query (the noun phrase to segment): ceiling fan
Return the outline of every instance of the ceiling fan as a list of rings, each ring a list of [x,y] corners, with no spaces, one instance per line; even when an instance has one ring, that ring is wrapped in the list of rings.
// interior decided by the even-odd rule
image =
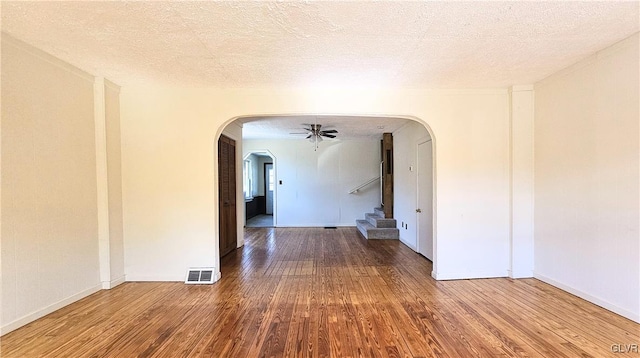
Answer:
[[[303,124],[309,127],[302,128],[308,132],[300,133],[290,133],[293,134],[307,134],[306,140],[307,138],[310,142],[315,143],[315,148],[317,151],[318,143],[322,141],[323,137],[328,138],[335,138],[338,131],[334,129],[322,130],[322,124]]]

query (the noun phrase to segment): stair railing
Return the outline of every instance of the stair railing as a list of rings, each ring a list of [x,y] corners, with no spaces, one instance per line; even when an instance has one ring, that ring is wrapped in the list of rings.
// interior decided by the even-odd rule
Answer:
[[[349,194],[354,194],[358,192],[363,188],[371,184],[380,179],[380,176],[373,178],[356,187],[349,191]]]

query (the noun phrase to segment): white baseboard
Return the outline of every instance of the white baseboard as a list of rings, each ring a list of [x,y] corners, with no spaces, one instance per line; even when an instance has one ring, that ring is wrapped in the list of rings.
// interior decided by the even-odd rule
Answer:
[[[399,239],[400,243],[401,242],[406,246],[413,250],[413,251],[417,252],[417,248],[414,246],[410,244],[401,237]]]
[[[123,276],[119,278],[114,280],[102,282],[102,289],[111,289],[125,282],[125,276]]]
[[[8,323],[0,327],[0,336],[6,334],[23,326],[47,315],[70,304],[75,302],[101,290],[101,285],[98,285],[83,291],[45,307]]]
[[[130,274],[125,275],[125,280],[128,282],[185,282],[185,274],[177,275],[146,275]]]
[[[572,294],[606,309],[631,320],[640,324],[640,313],[636,313],[623,308],[580,290],[562,283],[538,273],[534,272],[534,277],[539,280],[568,292]]]
[[[440,271],[438,272],[432,271],[432,277],[437,280],[449,280],[472,279],[495,278],[499,278],[508,277],[507,271],[488,271],[484,272],[480,271],[456,272],[444,272]]]
[[[185,274],[179,275],[147,275],[127,274],[124,279],[128,282],[184,282],[186,278]],[[218,281],[221,277],[221,273],[219,271],[214,274],[214,282]]]
[[[534,277],[533,271],[521,270],[514,271],[510,270],[508,272],[508,277],[515,279],[528,278],[530,278]]]

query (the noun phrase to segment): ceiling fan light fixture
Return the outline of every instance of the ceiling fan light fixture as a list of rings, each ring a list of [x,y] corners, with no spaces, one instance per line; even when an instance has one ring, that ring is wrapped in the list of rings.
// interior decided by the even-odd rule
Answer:
[[[313,123],[315,124],[302,124],[309,127],[303,127],[303,130],[308,131],[305,133],[290,133],[293,134],[308,134],[305,138],[310,142],[314,144],[316,152],[318,148],[318,144],[324,140],[324,137],[332,139],[335,138],[338,131],[334,129],[322,130],[322,124]]]

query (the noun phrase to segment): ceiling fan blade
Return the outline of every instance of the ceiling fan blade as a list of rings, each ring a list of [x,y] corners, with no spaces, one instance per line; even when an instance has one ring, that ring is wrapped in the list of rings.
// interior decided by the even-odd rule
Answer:
[[[334,129],[330,129],[332,130],[323,130],[322,133],[338,133],[338,131]]]
[[[328,138],[336,138],[336,137],[335,135],[327,134],[323,134],[325,133],[322,134],[320,135]]]
[[[313,137],[313,136],[314,135],[310,134],[304,139],[309,139]]]

